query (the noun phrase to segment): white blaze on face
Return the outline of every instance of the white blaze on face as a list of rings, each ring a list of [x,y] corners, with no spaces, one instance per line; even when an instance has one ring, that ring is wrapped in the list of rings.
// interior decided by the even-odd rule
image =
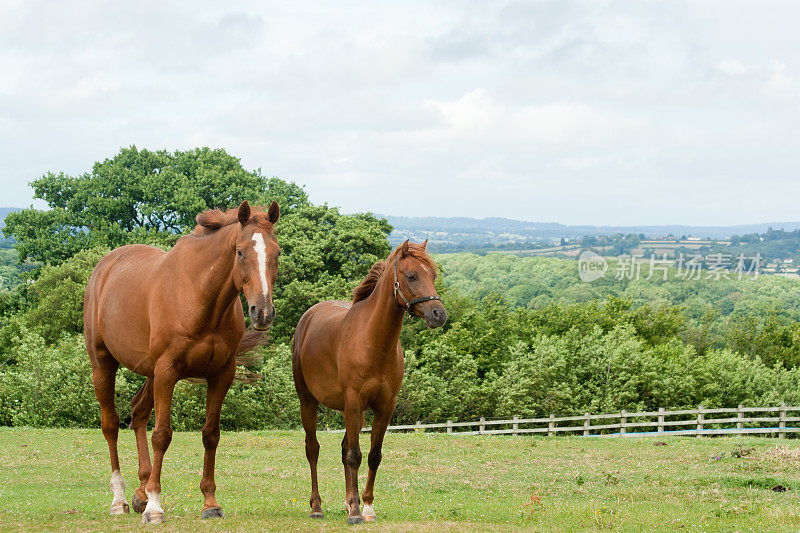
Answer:
[[[254,247],[257,255],[259,272],[262,288],[262,293],[266,298],[268,295],[268,289],[266,277],[266,263],[267,259],[266,252],[266,247],[262,233],[254,233],[252,240],[253,240],[255,244]]]

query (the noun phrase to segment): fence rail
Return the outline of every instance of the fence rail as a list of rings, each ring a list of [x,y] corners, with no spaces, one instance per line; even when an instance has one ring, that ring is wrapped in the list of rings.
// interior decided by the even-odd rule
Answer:
[[[791,433],[800,433],[800,427],[787,426],[787,423],[800,423],[800,416],[788,416],[788,413],[800,412],[800,407],[782,406],[763,407],[705,408],[701,405],[696,409],[668,411],[661,407],[658,411],[590,414],[557,417],[553,415],[543,418],[520,418],[516,416],[509,420],[487,420],[482,418],[478,421],[424,424],[420,423],[403,425],[389,426],[387,431],[442,431],[453,435],[544,434],[552,436],[560,433],[599,437],[625,437],[671,435],[769,434],[776,434],[780,439]],[[371,428],[365,427],[361,432],[369,432]],[[777,415],[764,417],[763,413]],[[628,431],[640,428],[649,430]],[[750,416],[758,412],[761,416]],[[331,432],[345,432],[340,429]]]

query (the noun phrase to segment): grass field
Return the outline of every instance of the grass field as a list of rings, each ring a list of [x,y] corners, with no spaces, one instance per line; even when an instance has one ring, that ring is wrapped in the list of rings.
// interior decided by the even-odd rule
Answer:
[[[379,523],[357,526],[369,530],[581,530],[585,529],[728,530],[798,530],[800,526],[800,442],[761,438],[687,438],[585,439],[577,437],[540,438],[499,436],[456,437],[423,433],[387,435],[375,493]],[[320,481],[326,520],[313,522],[308,516],[309,478],[301,431],[270,431],[245,433],[224,433],[218,456],[217,494],[227,518],[213,522],[199,520],[202,501],[198,486],[203,452],[199,433],[176,433],[167,455],[163,485],[167,525],[150,527],[165,530],[346,530],[339,443],[342,435],[321,434]],[[106,444],[99,430],[41,430],[0,428],[0,528],[32,530],[140,530],[139,515],[110,516],[109,466]],[[137,484],[134,440],[131,431],[122,431],[120,451],[128,498]],[[785,493],[772,490],[778,484],[788,488]]]

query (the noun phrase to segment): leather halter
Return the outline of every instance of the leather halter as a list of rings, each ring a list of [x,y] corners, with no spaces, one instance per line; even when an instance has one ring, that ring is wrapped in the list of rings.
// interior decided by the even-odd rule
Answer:
[[[398,257],[395,257],[394,264],[394,293],[396,302],[402,306],[410,316],[414,316],[411,311],[413,306],[419,303],[428,301],[441,300],[438,295],[434,295],[415,298],[411,300],[407,299],[400,288],[397,273],[397,265]],[[398,294],[405,303],[403,305],[398,299]]]

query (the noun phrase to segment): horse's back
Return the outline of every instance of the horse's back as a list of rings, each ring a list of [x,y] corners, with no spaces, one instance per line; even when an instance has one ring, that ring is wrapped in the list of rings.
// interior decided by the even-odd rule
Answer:
[[[306,389],[321,403],[335,409],[340,409],[338,382],[338,364],[336,354],[338,335],[342,330],[344,319],[353,304],[346,301],[328,300],[316,304],[305,312],[298,323],[293,340],[293,369],[296,386],[299,392]],[[320,380],[320,376],[334,376],[334,379]],[[321,386],[324,380],[329,387]]]
[[[150,246],[137,244],[120,247],[106,254],[95,267],[86,288],[84,306],[84,332],[90,356],[101,347],[109,351],[117,361],[133,369],[148,348],[150,327],[148,313],[149,290],[154,273],[166,252]]]
[[[158,262],[167,252],[147,245],[134,244],[121,247],[111,251],[100,260],[93,271],[86,288],[84,308],[86,312],[91,305],[95,311],[99,311],[98,304],[104,301],[109,290],[119,290],[120,286],[128,286],[146,281],[151,275]],[[121,291],[123,295],[115,295],[115,299],[125,297],[125,293],[140,292],[147,284],[137,286],[138,291]]]
[[[304,337],[306,334],[315,332],[337,322],[342,320],[352,306],[352,302],[336,300],[327,300],[316,304],[309,308],[302,316],[296,328],[295,337]]]
[[[307,310],[302,316],[296,328],[293,343],[293,349],[296,357],[301,357],[310,339],[322,336],[328,336],[335,332],[352,304],[346,301],[328,300],[316,304]]]

